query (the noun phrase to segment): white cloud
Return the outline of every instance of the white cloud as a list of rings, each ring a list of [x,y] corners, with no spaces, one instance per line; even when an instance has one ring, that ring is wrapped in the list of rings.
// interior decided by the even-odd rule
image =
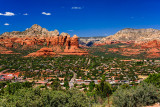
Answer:
[[[4,13],[0,13],[0,15],[5,16],[14,16],[15,14],[11,12],[6,12],[3,14]]]
[[[43,15],[51,15],[51,13],[42,12]]]
[[[81,9],[82,9],[82,7],[73,7],[70,9],[76,9],[74,10]]]
[[[28,15],[28,13],[24,13],[23,15]]]
[[[9,26],[9,23],[6,23],[3,25],[8,26]]]

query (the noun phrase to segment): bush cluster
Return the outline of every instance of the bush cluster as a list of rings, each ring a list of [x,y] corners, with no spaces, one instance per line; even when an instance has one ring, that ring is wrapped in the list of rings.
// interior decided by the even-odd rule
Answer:
[[[117,107],[138,107],[154,104],[160,101],[160,92],[154,85],[145,83],[143,83],[137,86],[138,87],[133,87],[129,89],[127,88],[125,89],[121,87],[122,88],[117,89],[115,93],[113,95],[113,104]]]
[[[3,96],[1,96],[0,101],[0,106],[3,107],[37,107],[88,107],[89,105],[89,100],[86,95],[81,92],[80,91],[76,89],[72,89],[67,91],[61,91],[45,90],[41,90],[38,88],[35,89],[31,88],[23,88],[25,89],[20,89],[16,91],[13,95],[7,94]]]

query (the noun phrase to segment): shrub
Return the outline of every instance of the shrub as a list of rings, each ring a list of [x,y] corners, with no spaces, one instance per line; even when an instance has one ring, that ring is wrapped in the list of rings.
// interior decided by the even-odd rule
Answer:
[[[113,104],[117,107],[139,107],[153,104],[159,101],[160,101],[160,91],[154,86],[151,84],[143,83],[138,86],[134,88],[127,89],[123,89],[122,87],[118,89],[117,90],[113,95]]]
[[[160,87],[160,73],[156,74],[150,74],[148,78],[144,80],[144,82],[153,84],[154,85],[157,87]]]
[[[96,85],[95,90],[97,95],[101,96],[101,98],[105,98],[112,94],[112,92],[111,85],[107,82],[105,81],[105,77],[103,74],[100,84]]]
[[[45,90],[41,90],[38,88],[34,89],[30,88],[23,88],[25,89],[20,89],[16,91],[13,95],[5,94],[4,96],[0,96],[0,107],[34,107],[88,107],[90,102],[86,95],[78,90],[77,89],[73,89],[66,91],[61,91]]]
[[[89,101],[90,102],[86,94],[82,93],[82,92],[75,88],[71,88],[73,89],[69,90],[67,96],[69,93],[70,97],[68,101],[69,101],[69,102],[67,106],[70,107],[89,107],[89,103],[90,105]]]

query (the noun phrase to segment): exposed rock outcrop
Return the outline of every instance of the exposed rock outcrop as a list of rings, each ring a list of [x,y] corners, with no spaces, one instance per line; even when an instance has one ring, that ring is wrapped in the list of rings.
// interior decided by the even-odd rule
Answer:
[[[138,43],[144,41],[151,41],[157,39],[155,40],[159,39],[160,41],[160,30],[154,29],[135,29],[128,28],[121,30],[116,33],[116,34],[109,36],[106,37],[101,39],[98,43],[97,41],[96,44],[100,44],[102,43],[107,44],[111,44],[116,42],[120,43],[118,42],[123,43],[134,43],[134,42]]]
[[[9,50],[5,48],[0,46],[0,54],[21,54],[19,53],[14,53],[14,52]]]
[[[69,38],[66,43],[66,47],[64,51],[65,52],[63,52],[59,54],[65,55],[69,54],[70,55],[88,55],[88,52],[85,50],[81,50],[79,47],[78,40],[78,36],[76,35],[74,35],[70,40],[69,42]],[[69,45],[70,43],[70,47],[69,49]]]
[[[6,32],[1,35],[1,37],[6,38],[19,37],[17,38],[24,37],[35,37],[40,38],[43,37],[41,38],[47,37],[51,37],[56,35],[60,35],[59,34],[58,30],[50,31],[46,30],[48,29],[43,28],[40,26],[36,24],[35,24],[30,28],[28,28],[24,31],[20,32],[20,31]]]
[[[0,37],[0,44],[6,47],[12,48],[16,48],[17,44],[21,45],[23,47],[30,47],[42,45],[40,46],[47,46],[52,48],[43,48],[38,51],[34,53],[29,54],[28,56],[42,56],[55,55],[55,53],[69,55],[87,55],[88,53],[88,52],[83,50],[79,48],[79,40],[78,36],[75,35],[72,37],[67,33],[62,32],[64,33],[59,34],[58,30],[50,31],[36,24],[30,28],[25,30],[26,31],[20,32],[19,31],[7,32],[3,33]],[[54,50],[54,54],[53,52]],[[47,50],[44,50],[45,49]]]
[[[115,53],[117,52],[124,56],[135,56],[141,54],[146,57],[151,58],[156,58],[160,57],[160,40],[152,40],[154,41],[142,42],[141,42],[137,44],[135,44],[131,47],[123,48],[124,47],[118,48],[109,48],[108,51],[111,52]]]
[[[135,46],[140,46],[142,48],[160,48],[160,40],[154,40],[150,41],[144,42],[135,43]]]
[[[31,53],[24,57],[33,57],[46,56],[55,56],[56,54],[56,52],[55,54],[51,48],[42,48],[36,52],[32,53]]]
[[[160,57],[160,30],[154,29],[134,29],[126,28],[128,29],[124,29],[118,32],[114,35],[109,36],[102,39],[94,44],[96,46],[107,45],[120,43],[129,44],[134,44],[130,47],[124,48],[123,47],[117,48],[111,48],[107,51],[115,53],[116,52],[120,53],[121,55],[128,56],[135,56],[141,54],[145,54],[145,56],[151,58],[155,58]]]

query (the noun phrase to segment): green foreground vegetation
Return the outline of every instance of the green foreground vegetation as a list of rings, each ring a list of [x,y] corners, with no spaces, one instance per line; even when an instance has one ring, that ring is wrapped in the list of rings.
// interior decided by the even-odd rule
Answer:
[[[132,86],[132,87],[127,84],[122,84],[124,85],[119,86],[119,88],[115,90],[113,88],[109,83],[105,81],[105,77],[103,76],[101,81],[100,84],[96,85],[94,83],[90,83],[89,88],[89,90],[83,91],[79,91],[78,89],[74,88],[65,90],[60,88],[53,84],[51,89],[48,89],[45,85],[44,87],[40,86],[35,88],[33,88],[33,83],[26,82],[22,83],[20,83],[0,82],[0,106],[5,107],[86,107],[93,106],[93,107],[99,104],[106,106],[106,105],[116,107],[138,107],[155,104],[156,103],[160,101],[160,90],[159,86],[160,80],[160,74],[152,74],[143,82],[136,86]]]

